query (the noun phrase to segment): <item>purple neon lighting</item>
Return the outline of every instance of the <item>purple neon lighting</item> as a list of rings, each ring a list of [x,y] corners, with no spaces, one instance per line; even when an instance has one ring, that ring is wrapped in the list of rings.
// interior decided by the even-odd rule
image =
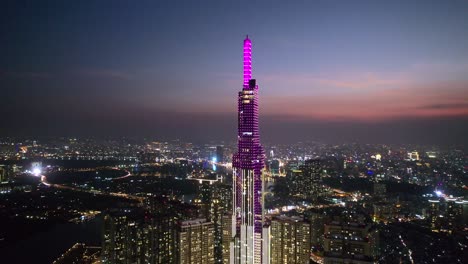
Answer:
[[[252,79],[252,45],[251,40],[247,37],[244,41],[243,50],[244,63],[243,79],[244,77],[243,89],[238,94],[238,151],[233,157],[233,166],[236,172],[234,182],[235,193],[234,202],[234,213],[235,215],[237,236],[240,232],[242,225],[252,226],[255,234],[262,237],[263,217],[262,190],[262,170],[264,166],[264,152],[260,143],[259,124],[259,118],[258,87],[256,84],[256,80]],[[255,256],[255,258],[261,258],[261,256]]]
[[[247,36],[245,40],[244,39],[243,54],[243,68],[244,82],[244,86],[247,86],[249,81],[252,77],[252,68],[251,64],[252,58],[252,46],[251,41]]]

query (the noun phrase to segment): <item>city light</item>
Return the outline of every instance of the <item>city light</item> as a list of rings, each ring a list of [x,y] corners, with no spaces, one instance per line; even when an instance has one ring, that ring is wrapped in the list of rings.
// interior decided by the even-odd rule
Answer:
[[[131,5],[102,0],[97,4],[81,1],[77,4],[48,1],[9,1],[0,8],[2,42],[0,68],[1,103],[0,108],[0,264],[43,263],[61,264],[80,263],[124,264],[128,263],[241,264],[318,264],[467,263],[468,238],[468,63],[468,1],[388,1],[345,4],[339,1],[247,1],[233,5],[227,1],[165,1],[135,1]]]
[[[34,174],[32,175],[39,176],[40,175],[42,171],[41,170],[40,168],[34,168],[32,172]]]

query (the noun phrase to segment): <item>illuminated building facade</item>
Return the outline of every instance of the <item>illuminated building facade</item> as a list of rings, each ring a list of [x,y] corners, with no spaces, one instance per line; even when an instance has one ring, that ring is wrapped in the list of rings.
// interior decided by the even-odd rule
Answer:
[[[295,216],[288,217],[283,215],[284,216],[279,216],[272,219],[270,228],[271,236],[271,264],[305,264],[310,262],[311,243],[310,234],[310,224],[301,217]]]
[[[232,237],[232,219],[231,214],[227,214],[222,216],[222,261],[221,263],[225,264],[229,264],[230,262],[230,249]]]
[[[174,214],[168,213],[166,214],[147,214],[145,217],[145,225],[143,231],[144,235],[143,236],[144,248],[143,253],[144,263],[152,264],[161,263],[177,263],[176,257],[175,253],[177,249],[176,236],[175,232],[177,225],[177,216]]]
[[[81,264],[100,263],[98,259],[99,247],[87,246],[86,244],[76,243],[63,254],[51,264],[64,264],[77,263]]]
[[[290,185],[291,192],[294,197],[311,201],[317,201],[319,197],[325,195],[325,189],[322,184],[321,169],[320,160],[306,160],[303,165],[298,166],[296,169],[289,170],[287,178]]]
[[[300,166],[302,173],[299,183],[298,187],[299,193],[302,197],[310,200],[317,201],[318,197],[323,195],[324,189],[322,185],[321,169],[320,160],[306,160],[304,165]]]
[[[379,201],[381,202],[376,202],[372,204],[373,208],[373,220],[377,222],[383,221],[383,222],[387,223],[396,219],[398,215],[397,212],[395,204],[391,202],[385,201]]]
[[[147,197],[144,202],[144,208],[114,208],[106,212],[104,216],[101,258],[101,263],[118,264],[136,264],[140,263],[151,264],[163,263],[167,264],[186,263],[213,263],[213,223],[203,220],[183,221],[189,219],[196,219],[196,207],[157,197]],[[181,262],[188,256],[195,259],[193,262]],[[198,257],[202,253],[206,257]],[[185,246],[189,244],[190,250]]]
[[[255,80],[251,79],[252,75],[251,58],[252,60],[252,45],[251,40],[247,37],[244,41],[243,51],[244,73],[243,89],[238,93],[238,151],[233,157],[233,213],[232,217],[233,239],[231,243],[231,263],[253,263],[257,264],[264,263],[268,261],[266,257],[262,256],[263,250],[263,201],[262,197],[263,193],[263,186],[262,171],[264,167],[264,152],[260,142],[258,119],[258,92],[259,90]]]
[[[429,200],[429,219],[431,230],[435,232],[438,232],[439,228],[439,221],[438,219],[440,214],[439,210],[440,204],[440,200]]]
[[[230,235],[232,222],[230,213],[228,218],[225,217],[228,211],[231,207],[230,203],[232,192],[230,186],[219,183],[209,184],[205,182],[201,184],[199,196],[193,202],[199,207],[198,216],[200,218],[205,218],[213,223],[214,227],[214,240],[215,262],[218,263],[229,263],[229,249],[232,236],[225,236],[224,232],[228,231]],[[224,229],[229,225],[229,231]],[[227,261],[225,259],[227,254]]]
[[[314,209],[306,212],[305,213],[306,222],[307,220],[310,224],[310,240],[311,246],[317,247],[319,246],[323,246],[324,225],[327,220],[329,216],[325,213],[323,209]]]
[[[414,161],[418,161],[420,159],[419,157],[419,153],[416,151],[411,151],[413,152],[408,152],[408,160]]]
[[[324,225],[324,264],[347,263],[369,264],[374,263],[378,254],[379,235],[377,229],[370,224],[361,221],[357,222],[348,222],[349,220],[344,221],[333,221]]]
[[[198,263],[199,264],[215,264],[214,247],[214,226],[212,222],[209,222],[204,219],[196,219],[194,220],[189,220],[181,222],[177,233],[177,243],[179,246],[177,263],[184,264]]]
[[[144,249],[143,242],[143,227],[138,213],[129,209],[123,209],[121,210],[117,210],[109,213],[104,216],[104,226],[102,242],[101,262],[104,263],[119,264],[142,263],[143,259],[143,253]]]
[[[431,229],[434,232],[446,232],[450,234],[454,232],[462,230],[465,228],[467,221],[468,201],[463,199],[462,197],[455,198],[451,197],[444,197],[434,200],[429,200],[429,205],[428,218]]]

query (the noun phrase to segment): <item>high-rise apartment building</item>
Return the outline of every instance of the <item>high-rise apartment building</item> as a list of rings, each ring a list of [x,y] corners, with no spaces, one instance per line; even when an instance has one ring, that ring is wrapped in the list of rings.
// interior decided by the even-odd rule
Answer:
[[[440,228],[440,222],[439,218],[441,214],[440,213],[441,209],[440,208],[441,203],[439,199],[435,199],[437,200],[429,200],[429,221],[430,227],[433,232],[439,232]]]
[[[291,192],[294,196],[299,198],[313,201],[317,201],[318,197],[323,196],[324,189],[322,185],[321,170],[320,160],[306,160],[303,165],[300,165],[298,169],[291,170],[289,177],[289,181],[291,184]]]
[[[287,217],[289,216],[279,216],[274,218],[271,220],[270,233],[270,244],[271,264],[305,264],[310,262],[311,243],[310,236],[310,223],[306,221],[301,217],[297,216]]]
[[[102,242],[102,254],[101,252],[102,263],[117,264],[124,264],[143,263],[143,252],[144,248],[143,243],[143,226],[138,213],[130,209],[120,209],[108,213],[104,217],[104,226]]]
[[[215,238],[214,242],[215,258],[216,263],[224,263],[223,255],[226,251],[229,254],[229,244],[231,241],[231,237],[225,237],[223,234],[224,230],[223,228],[227,225],[225,215],[231,208],[231,199],[232,193],[231,186],[222,184],[218,182],[213,184],[205,183],[200,184],[200,191],[198,197],[194,200],[194,204],[198,206],[199,211],[198,216],[200,218],[205,218],[214,223],[214,234]],[[229,226],[232,227],[232,221],[229,217]],[[227,260],[225,263],[229,263],[229,255]],[[229,230],[229,234],[232,234],[231,230]]]
[[[375,260],[378,254],[378,240],[379,235],[377,230],[372,224],[361,221],[354,221],[350,219],[345,220],[343,219],[340,221],[335,221],[325,224],[324,229],[324,264],[352,263],[365,264],[375,263]]]
[[[324,189],[322,185],[321,170],[321,165],[319,160],[306,160],[303,166],[300,167],[303,172],[303,176],[304,188],[302,192],[305,196],[305,197],[315,201],[323,194]]]
[[[312,209],[305,212],[304,211],[304,216],[306,220],[310,223],[311,228],[310,230],[310,234],[311,246],[316,248],[319,247],[323,246],[324,225],[327,220],[330,216],[325,213],[324,209]]]
[[[221,243],[222,247],[222,261],[221,263],[225,264],[229,264],[230,262],[230,246],[232,238],[232,216],[229,214],[224,214],[222,218],[222,239]]]
[[[237,152],[233,157],[233,213],[232,218],[233,236],[233,240],[231,244],[231,263],[238,263],[259,264],[267,261],[263,254],[263,220],[264,216],[263,207],[263,183],[262,174],[265,156],[260,141],[258,118],[259,105],[258,98],[258,94],[259,90],[255,80],[252,77],[252,41],[247,37],[244,41],[243,55],[244,61],[244,74],[243,89],[238,94],[238,147]]]
[[[101,263],[118,264],[156,264],[160,263],[171,264],[179,263],[179,252],[181,247],[179,243],[178,236],[180,233],[179,222],[189,219],[196,219],[197,211],[195,206],[182,203],[162,197],[147,197],[144,202],[144,207],[118,208],[112,209],[106,212],[104,218],[101,259]],[[212,249],[209,254],[213,254]]]
[[[143,251],[144,263],[154,264],[159,263],[175,264],[177,262],[175,253],[178,247],[174,230],[176,230],[178,217],[174,214],[169,212],[165,214],[155,214],[147,213],[145,216],[145,225],[143,229],[144,248]]]
[[[214,226],[212,222],[209,222],[204,219],[195,219],[180,222],[177,231],[177,242],[178,246],[177,259],[179,264],[190,264],[194,263],[201,264],[215,264],[214,247]]]
[[[451,233],[462,230],[466,227],[468,216],[468,201],[463,199],[462,197],[454,198],[446,197],[442,197],[434,200],[429,200],[428,217],[430,227],[433,232],[444,232]]]

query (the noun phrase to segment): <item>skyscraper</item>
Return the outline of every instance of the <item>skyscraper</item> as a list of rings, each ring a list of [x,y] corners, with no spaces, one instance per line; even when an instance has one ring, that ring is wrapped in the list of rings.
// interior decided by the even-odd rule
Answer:
[[[224,147],[222,146],[217,146],[216,149],[216,158],[217,162],[222,163],[224,162]]]
[[[233,157],[233,217],[232,215],[233,240],[231,243],[231,263],[252,263],[259,264],[266,261],[266,257],[262,256],[263,248],[263,198],[262,200],[263,188],[262,172],[264,165],[264,152],[260,142],[258,119],[258,87],[254,78],[252,79],[252,69],[251,65],[252,53],[252,45],[251,41],[248,37],[244,40],[243,53],[243,74],[244,78],[243,83],[243,88],[238,95],[238,151]]]

